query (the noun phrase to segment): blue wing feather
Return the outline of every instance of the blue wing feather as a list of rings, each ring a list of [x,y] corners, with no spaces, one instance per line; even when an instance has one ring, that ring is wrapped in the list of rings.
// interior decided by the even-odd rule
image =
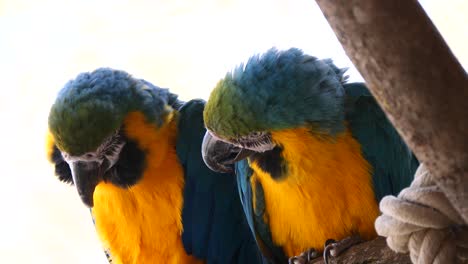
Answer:
[[[264,257],[263,262],[266,263],[287,263],[287,258],[282,248],[274,244],[269,227],[268,223],[265,222],[263,217],[265,210],[265,202],[263,193],[263,189],[260,183],[256,181],[256,190],[254,194],[250,181],[250,178],[253,172],[249,166],[247,160],[244,160],[237,162],[235,166],[239,192],[239,196],[241,197],[241,201],[249,226]],[[254,197],[255,195],[255,211],[253,205]]]
[[[201,145],[205,130],[203,123],[204,100],[192,100],[183,105],[180,110],[177,145],[177,154],[184,169],[185,176],[184,203],[182,214],[182,219],[184,230],[182,236],[183,243],[187,252],[201,259],[205,259],[207,263],[262,263],[262,258],[248,225],[239,198],[236,179],[234,175],[216,173],[210,170],[204,163],[201,156]]]
[[[364,156],[373,167],[373,177],[374,189],[378,202],[383,196],[392,194],[395,195],[410,184],[413,179],[414,173],[417,168],[419,163],[415,156],[408,147],[390,122],[376,101],[363,83],[352,83],[344,85],[346,93],[346,119],[353,135],[357,139],[361,145]]]

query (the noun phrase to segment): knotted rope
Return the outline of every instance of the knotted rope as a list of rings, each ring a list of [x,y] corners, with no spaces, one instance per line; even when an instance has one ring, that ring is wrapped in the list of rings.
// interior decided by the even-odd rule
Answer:
[[[390,196],[384,197],[380,203],[380,209],[383,214],[377,218],[375,225],[378,234],[387,237],[387,245],[396,252],[410,252],[410,256],[413,263],[425,264],[440,263],[468,263],[468,227],[461,216],[453,207],[440,188],[436,185],[435,181],[422,163],[417,170],[411,186],[401,191],[398,197]]]

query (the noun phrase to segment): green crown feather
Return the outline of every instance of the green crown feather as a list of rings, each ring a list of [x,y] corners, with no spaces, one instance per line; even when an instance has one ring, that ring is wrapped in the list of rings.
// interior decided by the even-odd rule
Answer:
[[[107,68],[101,68],[89,73],[81,73],[75,79],[68,82],[60,91],[50,111],[48,122],[50,130],[54,137],[55,142],[60,149],[72,155],[80,155],[89,151],[94,151],[104,139],[116,131],[121,127],[125,117],[130,111],[142,111],[149,122],[153,122],[158,126],[162,125],[163,119],[168,110],[165,105],[177,102],[177,96],[171,93],[166,89],[159,88],[144,80],[134,78],[126,72]]]
[[[251,57],[245,65],[241,65],[226,75],[224,79],[218,82],[211,94],[204,111],[204,119],[206,127],[220,136],[228,139],[246,135],[255,131],[277,130],[301,126],[308,126],[319,132],[334,134],[344,129],[344,89],[342,85],[344,70],[335,66],[330,59],[321,60],[305,54],[301,50],[293,48],[282,52],[272,48],[264,54]]]

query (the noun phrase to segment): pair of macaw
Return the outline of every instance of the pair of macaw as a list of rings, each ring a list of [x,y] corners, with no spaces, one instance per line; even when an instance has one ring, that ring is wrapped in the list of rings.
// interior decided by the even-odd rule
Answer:
[[[293,257],[306,250],[309,258],[313,250],[322,251],[328,239],[341,240],[351,236],[371,239],[376,236],[373,223],[379,212],[377,202],[383,194],[394,194],[409,184],[418,163],[362,83],[346,84],[343,75],[344,71],[336,67],[331,60],[319,60],[296,49],[281,51],[272,49],[262,55],[253,57],[219,82],[206,104],[199,99],[183,103],[172,93],[121,71],[103,68],[90,73],[83,73],[67,83],[59,93],[49,115],[49,155],[59,179],[75,185],[84,204],[90,207],[100,239],[116,263],[286,263],[290,257],[292,261],[305,262],[304,256]],[[338,252],[345,243],[337,242],[329,244]]]

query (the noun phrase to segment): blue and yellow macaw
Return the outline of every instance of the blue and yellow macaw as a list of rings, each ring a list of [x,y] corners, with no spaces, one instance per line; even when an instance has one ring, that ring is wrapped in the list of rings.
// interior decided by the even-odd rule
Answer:
[[[56,174],[61,181],[75,185],[84,204],[91,208],[99,238],[112,256],[114,263],[261,263],[262,258],[243,213],[235,178],[213,172],[206,167],[201,156],[201,145],[205,130],[202,115],[205,103],[201,100],[194,100],[184,103],[166,89],[159,88],[144,80],[135,78],[123,71],[102,68],[89,73],[83,73],[67,83],[59,93],[50,111],[49,119],[48,154],[55,167]]]
[[[332,251],[341,251],[359,239],[370,240],[377,236],[374,227],[374,221],[379,213],[378,202],[383,195],[398,193],[403,188],[409,185],[419,162],[407,147],[363,83],[346,83],[345,70],[337,68],[330,59],[320,60],[294,48],[282,52],[273,48],[264,54],[251,57],[245,65],[240,65],[222,79],[212,92],[204,110],[204,120],[207,130],[203,145],[204,160],[211,169],[225,172],[231,163],[236,162],[237,179],[244,210],[257,241],[265,256],[277,263],[285,263],[288,259],[304,263],[306,255],[293,258],[303,252],[314,253],[309,249],[315,249],[316,253],[324,250],[325,244]]]

